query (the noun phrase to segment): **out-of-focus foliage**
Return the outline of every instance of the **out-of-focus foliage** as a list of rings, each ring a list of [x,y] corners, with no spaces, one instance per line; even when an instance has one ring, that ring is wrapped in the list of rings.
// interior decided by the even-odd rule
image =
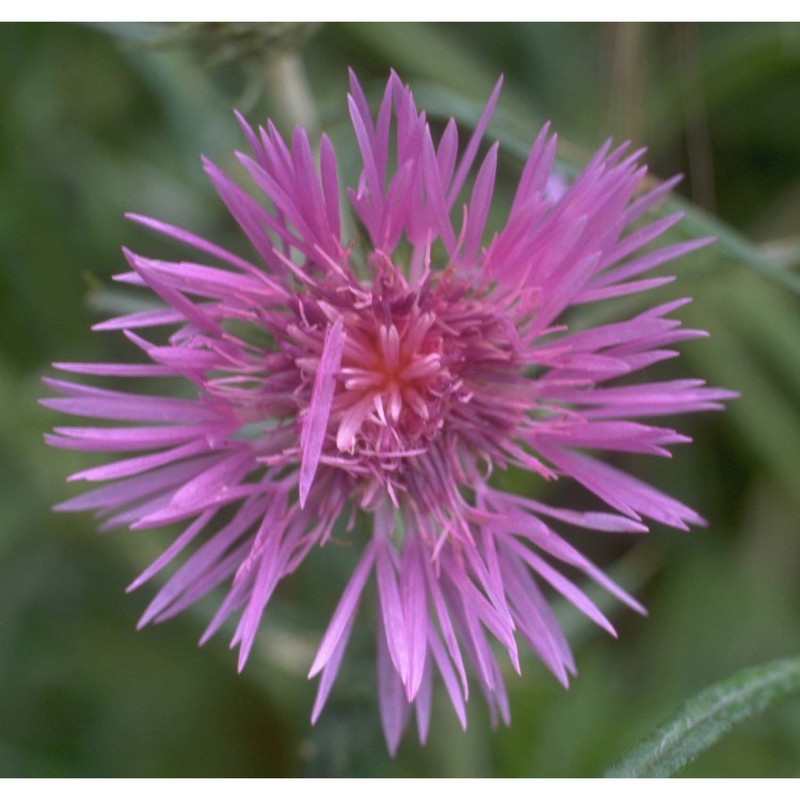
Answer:
[[[141,26],[2,25],[0,38],[0,543],[0,775],[598,775],[694,693],[746,667],[800,652],[800,298],[795,291],[800,260],[800,25],[474,25],[346,24],[293,32]],[[467,125],[501,71],[507,80],[491,135],[501,139],[498,201],[511,194],[525,149],[546,118],[562,136],[563,169],[569,173],[608,135],[647,145],[654,175],[687,174],[677,203],[689,210],[679,235],[715,228],[721,244],[679,261],[679,281],[652,295],[586,310],[611,319],[657,299],[691,295],[695,302],[681,312],[688,325],[710,330],[710,339],[687,344],[681,360],[652,369],[653,379],[698,375],[743,393],[726,414],[689,420],[696,442],[668,462],[633,462],[645,477],[699,509],[711,526],[687,535],[659,530],[638,539],[578,534],[580,547],[610,569],[649,606],[649,620],[612,608],[621,636],[617,642],[562,611],[576,650],[579,675],[567,693],[531,657],[523,661],[523,678],[509,676],[513,726],[492,733],[478,697],[471,702],[470,729],[462,734],[446,701],[436,705],[429,743],[423,750],[409,737],[393,761],[385,753],[377,719],[370,624],[359,625],[328,708],[315,729],[307,723],[315,687],[304,679],[308,663],[354,558],[351,547],[329,547],[315,554],[269,608],[253,659],[240,677],[222,636],[200,652],[195,646],[208,606],[158,628],[134,632],[149,589],[125,596],[123,588],[159,549],[165,537],[153,532],[117,532],[100,539],[89,515],[53,515],[48,506],[75,493],[63,480],[90,458],[44,448],[40,435],[55,418],[35,404],[50,360],[106,360],[133,355],[118,335],[90,333],[88,325],[130,303],[109,281],[123,266],[119,245],[158,255],[180,252],[122,219],[126,210],[162,218],[247,251],[198,166],[201,152],[236,172],[232,151],[243,144],[230,109],[236,105],[256,122],[271,114],[286,130],[297,120],[329,132],[351,177],[357,154],[346,116],[347,65],[377,93],[392,66],[412,85],[435,125],[452,113]],[[738,727],[684,771],[689,775],[796,775],[800,770],[800,707],[795,699]],[[547,489],[560,504],[585,502],[557,485]],[[275,57],[255,58],[251,44],[271,41]],[[511,476],[517,491],[544,492]]]

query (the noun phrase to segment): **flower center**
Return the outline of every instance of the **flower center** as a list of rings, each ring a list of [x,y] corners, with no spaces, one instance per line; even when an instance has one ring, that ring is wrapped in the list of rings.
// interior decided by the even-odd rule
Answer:
[[[288,335],[299,345],[319,347],[319,357],[295,356],[295,366],[301,370],[300,417],[305,420],[303,402],[311,403],[326,336],[320,323],[325,319],[328,332],[335,323],[344,337],[327,418],[327,432],[320,462],[358,479],[361,507],[369,507],[385,489],[396,503],[401,494],[411,495],[418,507],[434,507],[441,499],[442,475],[452,473],[456,485],[469,484],[472,475],[490,470],[494,464],[504,467],[519,449],[513,446],[514,433],[530,407],[531,388],[520,359],[517,341],[509,332],[514,323],[489,295],[490,288],[456,281],[446,272],[413,291],[397,272],[384,271],[369,287],[351,284],[321,298],[302,298],[298,314],[304,325],[293,326]]]
[[[447,339],[437,327],[435,314],[422,312],[414,305],[406,314],[396,315],[387,323],[379,323],[372,317],[355,317],[346,320],[347,339],[340,373],[344,389],[337,394],[333,409],[340,414],[337,438],[337,449],[350,453],[365,452],[382,457],[395,457],[427,445],[442,427],[445,408],[460,386],[447,363]]]

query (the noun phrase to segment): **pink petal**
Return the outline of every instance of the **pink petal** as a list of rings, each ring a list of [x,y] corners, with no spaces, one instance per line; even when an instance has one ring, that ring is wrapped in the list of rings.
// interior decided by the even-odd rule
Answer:
[[[344,324],[343,317],[339,317],[328,329],[315,379],[311,401],[303,425],[300,441],[302,455],[299,488],[301,509],[304,506],[318,466],[328,425],[331,406],[336,386],[336,378],[341,362],[345,340]]]

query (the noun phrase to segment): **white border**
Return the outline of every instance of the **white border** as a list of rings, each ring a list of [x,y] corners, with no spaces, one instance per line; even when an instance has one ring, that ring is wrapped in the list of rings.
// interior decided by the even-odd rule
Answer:
[[[524,9],[524,21],[702,21],[787,21],[787,13],[793,13],[794,21],[800,20],[800,4],[763,0],[757,4],[726,4],[697,0],[638,0],[609,0],[605,2],[582,0],[560,0],[556,2],[521,3],[517,0],[495,0],[467,5],[463,2],[435,0],[405,0],[391,4],[365,0],[330,3],[319,0],[299,0],[289,3],[246,2],[231,0],[223,4],[203,1],[173,0],[105,3],[76,0],[67,4],[46,0],[34,0],[24,4],[7,3],[0,13],[0,22],[41,21],[155,21],[248,21],[265,17],[272,21],[455,21],[471,15],[474,21],[520,21],[520,10]]]

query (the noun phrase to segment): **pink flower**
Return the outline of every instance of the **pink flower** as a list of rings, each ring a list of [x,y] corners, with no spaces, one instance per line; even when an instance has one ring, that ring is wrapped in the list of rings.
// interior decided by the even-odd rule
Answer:
[[[463,726],[471,673],[494,715],[509,719],[507,696],[490,638],[500,643],[519,672],[518,644],[525,643],[565,686],[576,666],[542,588],[557,592],[612,635],[615,629],[579,587],[558,571],[561,564],[583,573],[631,608],[642,607],[553,530],[555,522],[600,531],[644,533],[647,519],[682,529],[704,521],[690,508],[582,450],[668,455],[667,446],[689,440],[677,432],[641,421],[653,416],[716,409],[733,393],[704,387],[702,380],[631,383],[632,374],[675,355],[672,344],[705,335],[669,318],[687,299],[660,305],[623,322],[574,331],[560,320],[567,308],[660,287],[672,277],[643,277],[657,266],[708,243],[700,239],[641,252],[681,216],[636,225],[675,184],[676,179],[639,194],[646,169],[636,164],[640,154],[604,146],[569,187],[552,178],[556,138],[543,129],[534,143],[503,229],[486,231],[495,180],[498,144],[485,153],[469,192],[465,188],[500,89],[499,82],[462,156],[453,120],[436,142],[409,89],[392,74],[375,120],[354,75],[347,99],[364,169],[348,203],[363,234],[344,235],[336,156],[327,136],[322,137],[317,168],[306,133],[298,127],[287,145],[271,123],[256,133],[239,118],[252,154],[237,157],[269,202],[258,202],[213,164],[204,162],[213,185],[257,253],[255,263],[174,226],[131,214],[132,219],[195,250],[207,263],[162,261],[125,252],[132,270],[117,279],[155,292],[166,304],[163,309],[127,315],[95,326],[97,330],[119,330],[147,356],[143,364],[55,364],[73,374],[134,378],[180,378],[194,386],[191,399],[98,389],[64,380],[45,380],[61,396],[43,403],[64,413],[134,424],[117,427],[58,427],[46,440],[57,448],[134,454],[72,476],[72,480],[113,481],[59,505],[60,510],[96,510],[103,527],[153,528],[182,521],[186,528],[130,588],[143,584],[179,555],[190,552],[147,608],[140,625],[169,619],[223,583],[228,591],[202,642],[236,612],[240,670],[245,665],[266,605],[282,578],[296,570],[312,548],[327,545],[336,525],[361,551],[311,667],[310,676],[321,676],[312,721],[317,719],[335,680],[365,586],[373,573],[377,582],[379,704],[389,750],[395,752],[413,707],[424,742],[430,714],[433,681],[437,673]],[[497,489],[491,475],[512,465],[546,480],[575,480],[611,509],[578,513]],[[372,533],[365,541],[353,531],[358,514],[370,518]],[[165,327],[174,332],[158,344],[141,332]]]

